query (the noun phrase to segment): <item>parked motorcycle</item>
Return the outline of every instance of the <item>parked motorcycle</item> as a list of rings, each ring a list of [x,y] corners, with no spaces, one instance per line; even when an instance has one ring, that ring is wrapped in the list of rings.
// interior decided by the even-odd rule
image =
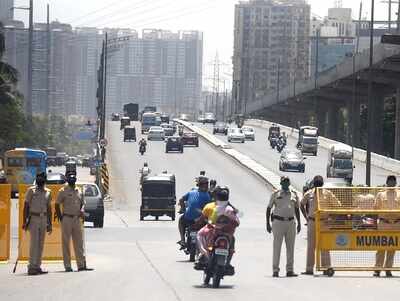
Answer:
[[[204,285],[209,285],[210,280],[212,279],[212,287],[217,289],[220,285],[220,281],[226,276],[232,276],[235,274],[234,269],[228,269],[228,261],[230,249],[230,238],[224,234],[220,234],[215,238],[212,249],[210,252],[210,257],[207,265],[204,269]]]

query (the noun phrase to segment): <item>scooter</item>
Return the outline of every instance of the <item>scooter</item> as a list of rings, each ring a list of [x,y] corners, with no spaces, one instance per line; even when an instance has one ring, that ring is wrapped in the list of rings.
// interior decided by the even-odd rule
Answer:
[[[235,273],[234,269],[228,269],[228,261],[230,249],[230,239],[227,235],[221,234],[215,238],[212,248],[210,252],[210,257],[207,265],[204,269],[203,275],[204,285],[208,286],[211,279],[212,279],[212,287],[217,289],[220,285],[220,281],[226,276],[233,276]]]

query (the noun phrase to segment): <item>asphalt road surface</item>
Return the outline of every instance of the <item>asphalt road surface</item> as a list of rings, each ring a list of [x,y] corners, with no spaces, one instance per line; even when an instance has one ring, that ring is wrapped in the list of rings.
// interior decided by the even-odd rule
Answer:
[[[0,300],[211,300],[347,300],[376,300],[382,297],[394,299],[398,296],[399,278],[389,279],[373,279],[370,273],[339,273],[333,278],[322,277],[272,278],[272,236],[265,233],[265,210],[270,194],[265,184],[246,170],[201,140],[199,148],[185,148],[184,154],[166,153],[164,142],[149,142],[147,153],[142,158],[138,153],[137,143],[123,143],[118,123],[108,123],[108,159],[110,164],[112,205],[106,211],[104,229],[85,228],[88,265],[95,268],[94,272],[64,273],[62,264],[45,264],[44,268],[51,272],[47,275],[32,277],[26,276],[26,265],[21,265],[15,275],[11,274],[12,264],[0,266]],[[186,255],[178,250],[176,243],[178,239],[177,221],[173,222],[166,218],[160,221],[139,221],[140,192],[138,187],[139,177],[138,171],[146,160],[154,174],[165,170],[176,174],[178,198],[192,187],[200,170],[206,170],[208,176],[231,188],[231,201],[242,211],[241,224],[237,232],[237,252],[232,260],[237,272],[236,276],[224,278],[220,290],[202,287],[202,273],[194,270]],[[305,270],[305,230],[296,239],[295,270],[299,272]],[[284,275],[285,256],[282,256],[281,268]]]
[[[256,132],[256,141],[246,141],[244,144],[240,143],[229,143],[233,148],[245,154],[272,171],[280,175],[288,175],[292,181],[292,185],[301,191],[304,184],[307,180],[311,179],[316,175],[322,175],[325,179],[326,175],[326,168],[328,157],[328,152],[326,148],[319,147],[317,156],[305,154],[306,159],[305,162],[305,173],[300,173],[295,171],[285,172],[279,171],[279,161],[280,155],[277,150],[272,149],[267,139],[268,135],[268,130],[260,127],[254,127]],[[379,168],[373,166],[371,173],[372,177],[371,179],[372,185],[381,185],[385,184],[387,175],[394,174],[389,171]],[[356,185],[365,183],[365,172],[366,164],[359,161],[355,161],[354,178],[352,183]],[[289,136],[287,143],[287,149],[295,150],[297,141]],[[208,132],[212,133],[213,126],[209,124],[205,125],[197,123],[193,124],[207,130]],[[227,136],[220,134],[215,135],[223,141],[227,142]]]

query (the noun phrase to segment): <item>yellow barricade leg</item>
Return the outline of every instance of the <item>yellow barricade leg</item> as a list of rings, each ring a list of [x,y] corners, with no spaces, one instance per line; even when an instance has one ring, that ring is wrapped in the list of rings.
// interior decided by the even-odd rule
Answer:
[[[10,257],[10,225],[11,203],[10,197],[11,193],[11,184],[1,184],[0,187],[0,262],[7,262]]]

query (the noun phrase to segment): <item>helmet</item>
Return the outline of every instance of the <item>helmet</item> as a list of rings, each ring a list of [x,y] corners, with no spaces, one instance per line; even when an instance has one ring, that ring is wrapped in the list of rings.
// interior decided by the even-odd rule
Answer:
[[[201,176],[199,178],[198,176],[197,182],[198,186],[204,185],[205,184],[209,184],[209,179],[207,177]]]
[[[228,201],[229,199],[229,188],[225,186],[221,186],[223,187],[219,187],[217,191],[216,189],[216,200],[223,201]]]

